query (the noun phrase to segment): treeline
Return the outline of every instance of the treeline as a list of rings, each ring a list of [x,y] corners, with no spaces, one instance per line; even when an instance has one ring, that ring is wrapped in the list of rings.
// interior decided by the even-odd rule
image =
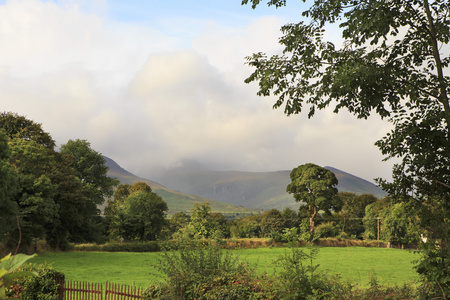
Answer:
[[[179,212],[168,218],[164,218],[164,213],[167,209],[167,204],[157,195],[153,193],[148,185],[142,182],[138,182],[133,185],[119,185],[112,200],[108,201],[105,211],[105,222],[109,241],[143,241],[177,239],[182,235],[187,235],[193,238],[212,239],[269,238],[276,242],[285,242],[284,237],[288,229],[295,229],[304,241],[309,239],[310,221],[304,205],[297,211],[287,207],[282,211],[275,209],[267,211],[262,214],[246,216],[238,219],[231,219],[218,212],[212,212],[209,203],[196,203],[189,213]],[[337,211],[319,213],[316,219],[315,238],[330,238],[368,240],[381,240],[395,244],[416,243],[418,237],[413,218],[408,214],[408,208],[404,204],[394,203],[388,196],[380,200],[370,194],[357,195],[353,193],[341,192],[337,196],[335,200]]]
[[[337,195],[342,207],[337,211],[319,214],[316,220],[315,238],[330,238],[368,240],[380,240],[396,244],[418,243],[417,230],[414,225],[414,220],[408,213],[406,205],[395,203],[388,196],[380,200],[370,194],[357,195],[353,193],[342,192]],[[202,203],[194,206],[189,214],[182,212],[177,213],[167,220],[167,224],[161,231],[161,238],[176,237],[178,231],[187,229],[194,235],[199,235],[205,238],[269,238],[277,242],[283,241],[283,233],[288,229],[296,228],[305,241],[309,237],[309,217],[306,211],[306,206],[302,206],[298,211],[288,208],[281,210],[273,209],[259,215],[252,215],[237,219],[227,219],[222,213],[212,212],[208,203]]]
[[[92,148],[87,140],[70,140],[57,150],[51,135],[43,130],[40,124],[11,112],[2,112],[0,116],[0,242],[8,248],[15,248],[19,243],[23,251],[33,251],[32,246],[39,240],[44,240],[53,248],[65,249],[69,243],[92,242],[100,242],[105,239],[105,229],[98,205],[104,202],[105,197],[112,196],[118,180],[107,177],[107,169],[103,156]]]

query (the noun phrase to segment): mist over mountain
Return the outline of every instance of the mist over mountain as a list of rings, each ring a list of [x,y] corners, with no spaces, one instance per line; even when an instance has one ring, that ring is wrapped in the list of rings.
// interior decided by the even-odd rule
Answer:
[[[116,178],[120,180],[121,184],[129,184],[131,185],[137,182],[143,182],[148,184],[152,189],[152,191],[159,195],[168,205],[169,209],[168,214],[172,215],[178,212],[189,212],[195,203],[209,202],[213,212],[220,212],[226,215],[240,215],[257,214],[261,212],[261,209],[252,209],[219,201],[185,193],[168,188],[157,182],[144,178],[139,177],[126,170],[113,160],[105,156],[104,157],[106,161],[106,165],[109,169],[108,176]]]
[[[105,157],[109,170],[108,175],[117,178],[123,183],[132,184],[139,181],[145,182],[150,185],[154,192],[161,196],[168,204],[170,213],[181,211],[189,211],[196,202],[210,202],[213,211],[244,214],[253,213],[274,208],[281,210],[287,207],[298,208],[299,204],[295,202],[293,196],[286,192],[286,187],[290,182],[290,170],[267,172],[221,171],[210,170],[200,163],[193,161],[188,161],[173,169],[162,172],[150,180],[136,176],[123,168],[112,159]],[[374,184],[358,177],[332,167],[326,166],[326,168],[335,173],[339,183],[337,187],[340,192],[350,192],[358,194],[372,194],[379,198],[387,194]]]
[[[251,208],[260,209],[282,209],[286,207],[298,208],[299,204],[295,202],[293,196],[286,192],[286,187],[290,182],[290,174],[291,170],[286,170],[270,172],[217,171],[210,170],[204,166],[196,162],[189,161],[176,168],[163,172],[153,178],[153,179],[166,186],[176,190],[210,199]],[[379,198],[383,197],[387,194],[374,184],[368,181],[335,168],[326,166],[326,168],[335,173],[339,183],[337,187],[340,192],[350,192],[358,194],[372,194]]]

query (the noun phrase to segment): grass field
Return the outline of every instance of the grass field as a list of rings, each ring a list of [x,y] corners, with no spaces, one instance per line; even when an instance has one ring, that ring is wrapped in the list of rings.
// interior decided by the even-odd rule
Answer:
[[[66,279],[99,283],[110,282],[146,287],[155,282],[164,280],[161,274],[156,270],[160,253],[119,253],[97,252],[47,252],[39,255],[32,260],[33,263],[47,263],[66,274]],[[370,281],[371,276],[375,276],[381,284],[390,285],[400,285],[406,282],[410,282],[418,278],[413,268],[412,262],[419,257],[417,255],[405,250],[377,248],[351,247],[325,247],[320,249],[315,263],[320,264],[320,269],[331,274],[340,274],[344,280],[348,280],[360,286],[367,286]],[[232,250],[239,253],[241,259],[253,265],[258,273],[262,274],[266,272],[270,274],[274,272],[273,261],[279,256],[284,254],[287,249],[283,248],[267,248],[261,248],[238,250]]]

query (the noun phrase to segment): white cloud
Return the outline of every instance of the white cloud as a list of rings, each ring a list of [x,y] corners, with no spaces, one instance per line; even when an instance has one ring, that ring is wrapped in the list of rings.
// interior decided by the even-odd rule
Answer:
[[[333,115],[330,111],[319,113],[312,121],[303,116],[285,117],[281,110],[272,111],[273,98],[263,99],[256,96],[256,86],[242,83],[252,70],[244,64],[244,57],[258,51],[272,53],[280,50],[277,40],[283,19],[265,16],[247,25],[226,26],[218,22],[201,20],[185,27],[189,34],[177,38],[172,30],[165,31],[147,24],[118,22],[108,18],[108,3],[101,1],[92,6],[86,1],[60,1],[14,0],[0,6],[0,87],[0,106],[3,110],[17,112],[43,124],[60,145],[70,139],[88,139],[96,150],[112,158],[130,171],[146,177],[158,166],[171,166],[184,159],[195,159],[221,168],[257,171],[291,169],[301,163],[311,162],[330,165],[369,179],[389,174],[389,167],[380,164],[381,157],[372,143],[386,131],[384,123],[377,120],[359,121],[346,114]],[[186,41],[194,37],[191,47]]]

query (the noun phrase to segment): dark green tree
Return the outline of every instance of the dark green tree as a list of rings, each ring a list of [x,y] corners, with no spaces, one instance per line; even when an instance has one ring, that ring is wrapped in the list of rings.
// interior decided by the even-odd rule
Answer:
[[[69,242],[75,242],[84,240],[80,235],[85,229],[85,225],[89,216],[87,201],[82,192],[82,183],[75,175],[75,170],[71,167],[73,157],[54,152],[53,157],[52,169],[49,175],[50,180],[56,185],[56,190],[53,198],[58,207],[58,218],[46,226],[46,239],[50,246],[55,249],[66,249]]]
[[[300,222],[301,221],[297,211],[296,211],[289,207],[287,207],[282,211],[282,215],[284,219],[284,227],[287,228],[296,228],[299,226]]]
[[[8,138],[6,135],[4,130],[0,128],[0,242],[2,242],[5,238],[6,233],[16,227],[15,216],[18,215],[17,204],[15,201],[15,196],[18,191],[17,177],[11,164],[10,161],[11,152],[8,145]]]
[[[377,201],[377,198],[371,194],[367,194],[357,195],[353,193],[345,192],[340,192],[338,195],[342,202],[342,208],[340,212],[333,215],[333,219],[340,225],[342,231],[343,231],[350,236],[357,238],[361,238],[365,230],[363,222],[363,219],[365,215],[365,210],[367,206]]]
[[[106,176],[109,168],[105,165],[106,161],[101,154],[93,149],[88,141],[76,139],[78,140],[70,140],[60,148],[60,153],[72,158],[72,167],[75,171],[76,178],[81,182],[82,188],[82,195],[85,199],[85,205],[84,210],[85,214],[85,218],[83,226],[77,236],[77,242],[88,241],[88,242],[97,241],[103,237],[103,233],[106,229],[104,227],[104,220],[100,215],[99,205],[103,204],[106,198],[111,197],[114,191],[114,187],[119,183],[117,179]]]
[[[165,224],[165,213],[168,209],[167,203],[160,197],[151,191],[150,187],[147,185],[148,188],[141,189],[137,189],[114,208],[114,214],[110,216],[111,222],[109,226],[112,234],[123,238],[126,240],[138,240],[142,241],[149,240],[156,240]],[[145,183],[144,185],[140,184],[132,186],[144,187]]]
[[[176,232],[180,229],[188,225],[190,220],[190,217],[184,212],[177,212],[170,218],[169,222],[169,226],[171,233],[175,233]]]
[[[114,238],[124,237],[124,234],[120,233],[123,231],[125,218],[127,218],[126,206],[126,202],[129,197],[137,192],[152,193],[151,187],[147,184],[143,182],[137,182],[132,185],[128,184],[119,184],[115,190],[113,199],[109,199],[106,207],[104,212],[106,219],[106,223],[108,227],[106,232],[109,232],[111,238],[116,239]]]
[[[338,181],[334,173],[324,168],[314,164],[309,163],[293,169],[290,174],[291,182],[286,189],[287,192],[294,195],[295,201],[302,203],[302,206],[306,206],[309,217],[310,225],[310,234],[309,241],[313,241],[315,224],[314,220],[319,210],[328,211],[335,209],[335,203],[334,199],[338,192],[336,187],[338,183]]]
[[[29,141],[18,138],[13,138],[9,143],[11,151],[11,163],[14,167],[18,181],[19,191],[16,195],[15,198],[19,211],[22,239],[21,244],[24,248],[30,245],[34,239],[44,239],[46,234],[46,226],[55,222],[58,218],[58,205],[54,199],[57,189],[57,185],[51,181],[49,175],[53,161],[53,157],[47,148],[31,140]],[[9,232],[9,245],[12,246],[17,244],[19,236],[18,227],[14,230]]]
[[[285,227],[285,221],[280,211],[276,209],[272,209],[268,211],[264,213],[263,213],[260,226],[262,234],[266,237],[270,237],[272,235],[277,234],[281,234],[283,230]]]
[[[207,219],[209,223],[210,233],[210,237],[221,238],[229,238],[230,236],[230,232],[227,219],[226,218],[222,213],[218,212],[211,212],[207,218]]]
[[[90,143],[86,140],[78,140],[70,140],[65,144],[61,146],[60,153],[66,155],[70,155],[74,158],[73,167],[75,169],[76,175],[81,181],[83,185],[83,193],[87,199],[95,205],[99,205],[103,203],[105,198],[113,196],[114,188],[119,183],[117,179],[106,176],[109,168],[105,165],[106,161],[100,153],[91,148]]]
[[[247,216],[235,221],[233,225],[231,225],[230,230],[232,236],[238,238],[254,238],[261,237],[261,226],[260,226],[262,219],[262,215],[250,215],[252,216]]]
[[[448,264],[435,264],[436,257],[445,262],[450,261],[449,247],[450,225],[446,216],[450,215],[450,114],[448,69],[450,61],[449,53],[443,52],[450,41],[449,1],[389,0],[352,1],[348,0],[327,1],[315,0],[302,16],[310,20],[283,26],[280,42],[284,48],[283,55],[274,55],[269,58],[262,52],[248,57],[248,64],[256,68],[245,82],[259,82],[259,95],[268,96],[272,94],[278,97],[274,107],[283,107],[286,114],[298,114],[306,107],[309,117],[313,116],[316,110],[332,106],[335,112],[346,109],[358,118],[366,118],[373,113],[393,123],[393,130],[376,143],[387,159],[396,157],[401,161],[393,167],[393,182],[380,181],[384,189],[388,191],[395,201],[408,201],[413,198],[420,215],[420,225],[427,230],[429,239],[425,249],[430,255],[424,257],[419,272],[439,295],[450,294],[450,278]],[[339,46],[325,40],[325,29],[328,24],[336,24],[341,28],[343,45]],[[285,5],[287,0],[274,0],[267,3],[276,7]],[[261,0],[242,0],[243,4],[251,3],[254,9]],[[434,248],[436,253],[428,252]]]

